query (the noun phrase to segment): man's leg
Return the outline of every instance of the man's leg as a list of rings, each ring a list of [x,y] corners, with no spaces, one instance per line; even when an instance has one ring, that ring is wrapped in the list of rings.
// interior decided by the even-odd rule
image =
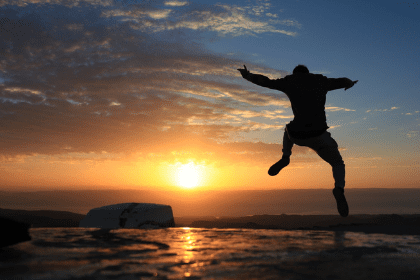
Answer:
[[[307,146],[312,149],[324,160],[329,163],[332,167],[332,171],[335,182],[335,187],[339,188],[344,189],[345,185],[345,165],[341,155],[338,149],[338,145],[336,141],[332,138],[330,132],[326,132],[318,137],[312,139],[311,143],[307,143],[306,147]]]
[[[344,217],[348,216],[349,211],[347,202],[344,195],[345,179],[345,165],[340,153],[338,149],[338,145],[329,132],[325,132],[325,133],[318,137],[308,140],[307,146],[313,149],[318,155],[332,166],[332,170],[335,183],[335,187],[333,193],[337,203],[337,207],[340,215]]]
[[[286,130],[286,128],[283,137],[283,150],[282,148],[283,156],[285,156],[290,157],[292,153],[292,148],[294,144],[292,140],[290,139],[288,134]]]
[[[283,148],[282,150],[283,154],[282,158],[278,162],[271,166],[268,172],[269,176],[274,176],[276,175],[285,167],[290,163],[290,158],[292,151],[291,151],[294,144],[289,138],[288,134],[285,130],[283,137]]]
[[[334,176],[335,183],[335,187],[338,187],[344,189],[345,183],[345,165],[343,162],[343,164],[332,166],[333,178]]]

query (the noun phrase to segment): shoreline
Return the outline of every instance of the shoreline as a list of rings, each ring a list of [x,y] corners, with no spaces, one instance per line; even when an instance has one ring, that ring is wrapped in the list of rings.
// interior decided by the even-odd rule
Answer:
[[[174,217],[176,227],[205,228],[214,228],[225,229],[229,228],[246,229],[267,229],[290,230],[314,230],[337,231],[345,231],[371,233],[377,233],[405,235],[420,235],[420,214],[354,214],[344,218],[338,215],[306,215],[292,214],[266,215],[251,215],[238,217],[194,216],[188,216]],[[65,228],[78,227],[79,222],[86,216],[70,212],[49,210],[37,211],[2,209],[0,207],[0,217],[8,218],[31,225],[30,228]]]

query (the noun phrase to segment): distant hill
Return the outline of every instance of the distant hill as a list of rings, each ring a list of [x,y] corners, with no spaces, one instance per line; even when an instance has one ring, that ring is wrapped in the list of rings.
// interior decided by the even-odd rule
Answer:
[[[81,214],[87,214],[89,210],[102,206],[127,202],[152,203],[171,205],[175,217],[197,216],[220,216],[239,217],[249,215],[260,215],[264,214],[273,215],[285,214],[314,215],[338,215],[335,200],[332,193],[332,189],[301,189],[267,190],[220,190],[208,191],[192,190],[187,192],[179,191],[116,190],[58,190],[22,192],[16,191],[4,191],[0,189],[0,208],[9,209],[42,210],[66,211]],[[345,193],[350,209],[350,215],[361,214],[420,214],[420,187],[416,189],[354,189],[346,187]]]
[[[420,214],[403,215],[389,214],[370,215],[366,214],[358,214],[343,218],[337,214],[333,215],[253,215],[238,217],[193,216],[175,217],[175,227],[182,227],[209,228],[234,228],[267,229],[302,230],[350,231],[355,232],[416,235],[420,235]],[[78,214],[66,211],[38,210],[33,211],[5,209],[0,208],[0,217],[5,217],[20,222],[30,224],[32,228],[49,227],[79,227],[79,222],[86,216],[82,214]]]
[[[31,224],[31,228],[48,227],[79,227],[79,223],[86,215],[63,211],[40,210],[32,211],[20,210],[4,209],[0,208],[0,217],[5,217],[20,222]]]

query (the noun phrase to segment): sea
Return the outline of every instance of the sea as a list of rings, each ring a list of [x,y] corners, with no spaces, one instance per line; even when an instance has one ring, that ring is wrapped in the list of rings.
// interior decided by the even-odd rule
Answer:
[[[111,230],[92,228],[30,228],[31,240],[0,249],[0,279],[49,279],[207,279],[382,279],[420,279],[420,236],[408,235],[372,234],[342,231],[302,230],[232,229],[218,229],[176,227],[163,229],[119,229]]]

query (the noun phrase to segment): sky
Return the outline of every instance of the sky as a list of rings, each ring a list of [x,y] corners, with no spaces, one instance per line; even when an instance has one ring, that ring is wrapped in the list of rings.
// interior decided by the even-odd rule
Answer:
[[[346,77],[359,82],[349,90],[340,89],[328,92],[325,108],[330,133],[337,142],[346,167],[346,188],[417,188],[420,177],[420,93],[420,2],[384,1],[310,1],[298,0],[276,1],[208,1],[24,0],[0,0],[0,190],[110,189],[175,190],[190,192],[196,190],[246,190],[334,188],[331,166],[308,148],[295,145],[292,151],[291,164],[274,177],[267,175],[268,168],[281,158],[284,128],[293,118],[290,102],[284,93],[255,85],[243,79],[236,69],[246,65],[249,71],[277,79],[290,75],[296,65],[305,64],[311,73],[322,74],[330,78]]]

